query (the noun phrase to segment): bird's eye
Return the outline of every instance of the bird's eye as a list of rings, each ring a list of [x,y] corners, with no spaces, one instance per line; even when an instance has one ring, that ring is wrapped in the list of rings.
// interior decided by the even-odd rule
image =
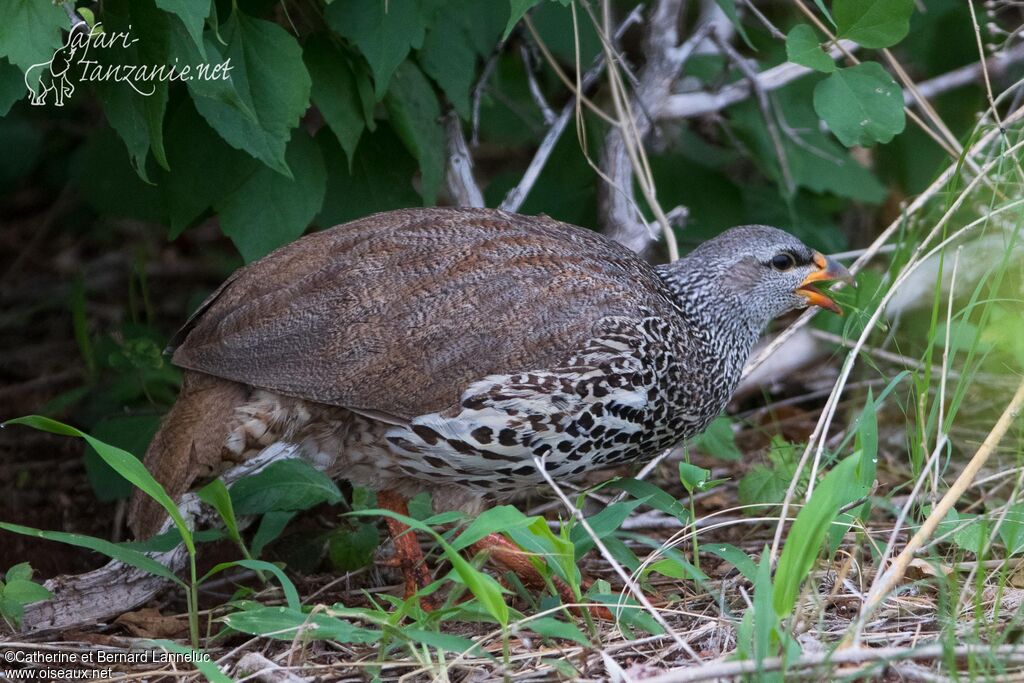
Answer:
[[[791,254],[787,252],[782,252],[772,257],[771,262],[772,267],[780,271],[785,271],[795,267],[795,257]]]

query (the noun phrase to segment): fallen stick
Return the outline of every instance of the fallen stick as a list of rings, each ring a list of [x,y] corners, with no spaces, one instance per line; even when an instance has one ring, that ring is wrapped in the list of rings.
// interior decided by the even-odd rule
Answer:
[[[171,585],[169,581],[118,561],[111,561],[98,569],[83,574],[58,576],[46,582],[45,586],[54,595],[51,599],[26,606],[22,622],[22,632],[28,634],[54,630],[62,630],[101,623],[147,602]],[[298,457],[296,446],[286,444],[273,444],[251,459],[230,469],[220,477],[226,485],[258,472],[273,462]],[[181,497],[178,509],[192,530],[219,524],[219,517],[213,509],[203,504],[193,491]],[[178,573],[187,566],[188,556],[184,546],[180,545],[164,553],[149,553],[150,557]],[[168,518],[160,533],[172,528],[173,522]],[[241,517],[239,527],[245,526],[246,520]]]

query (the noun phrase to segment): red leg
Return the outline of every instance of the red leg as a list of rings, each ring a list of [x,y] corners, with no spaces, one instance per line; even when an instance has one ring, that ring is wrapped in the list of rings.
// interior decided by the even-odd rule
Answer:
[[[432,578],[425,562],[421,548],[414,532],[404,523],[392,517],[386,517],[385,520],[396,551],[396,560],[403,574],[405,585],[405,597],[409,598],[418,591],[432,582]],[[377,500],[379,507],[409,517],[407,501],[394,490],[384,490],[377,493]],[[423,598],[420,602],[424,609],[431,610],[434,606],[431,600]]]
[[[513,572],[520,578],[525,586],[535,589],[543,589],[546,585],[544,579],[531,562],[528,553],[499,533],[492,533],[473,544],[471,548],[474,553],[485,552],[492,561]],[[576,598],[570,587],[558,577],[554,576],[552,581],[563,603],[570,604],[576,602]],[[596,607],[591,609],[592,614],[603,619],[613,619],[611,614],[605,607]]]

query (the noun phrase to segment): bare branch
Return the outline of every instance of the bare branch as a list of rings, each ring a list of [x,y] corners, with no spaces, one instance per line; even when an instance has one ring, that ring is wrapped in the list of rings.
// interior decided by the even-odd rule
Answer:
[[[643,253],[652,245],[654,236],[638,212],[633,196],[634,167],[638,161],[630,155],[630,143],[641,143],[651,129],[653,123],[648,115],[629,116],[629,131],[622,126],[610,130],[605,139],[601,154],[600,169],[605,181],[599,184],[598,195],[599,214],[606,234],[636,252]],[[659,111],[690,52],[679,51],[678,28],[682,7],[682,0],[659,0],[647,20],[647,29],[643,46],[646,61],[638,76],[638,83],[632,98],[626,109],[646,113]]]
[[[474,207],[485,207],[481,191],[474,178],[472,170],[472,161],[462,129],[460,120],[454,110],[450,110],[445,117],[445,129],[448,155],[446,173],[446,181],[449,192],[457,206]]]
[[[656,111],[656,116],[660,119],[684,119],[714,113],[747,99],[752,95],[752,85],[747,79],[725,87],[715,93],[701,92],[685,93],[668,96]],[[756,80],[759,86],[766,92],[778,89],[808,74],[813,73],[813,69],[787,62],[759,73]],[[842,48],[833,48],[831,54],[834,59],[841,54],[840,49],[850,51],[858,49],[852,41],[844,40],[840,41]]]
[[[556,118],[539,146],[519,183],[509,191],[498,208],[504,211],[514,212],[519,210],[543,169],[574,111],[579,93],[566,103]],[[606,65],[602,57],[598,56],[595,61],[581,79],[581,89],[585,92],[596,84]],[[638,8],[620,24],[615,36],[616,40],[634,23],[639,20]]]

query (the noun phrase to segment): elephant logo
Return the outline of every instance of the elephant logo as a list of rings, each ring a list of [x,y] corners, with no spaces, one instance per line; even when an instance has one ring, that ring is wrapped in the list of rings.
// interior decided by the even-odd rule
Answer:
[[[38,106],[46,104],[47,96],[53,92],[53,103],[57,106],[63,106],[65,98],[70,97],[75,88],[68,76],[77,47],[71,45],[71,36],[69,35],[68,42],[56,51],[50,60],[32,65],[25,71],[24,80],[30,95],[30,104]],[[37,71],[41,71],[37,86],[33,88],[29,76]]]

